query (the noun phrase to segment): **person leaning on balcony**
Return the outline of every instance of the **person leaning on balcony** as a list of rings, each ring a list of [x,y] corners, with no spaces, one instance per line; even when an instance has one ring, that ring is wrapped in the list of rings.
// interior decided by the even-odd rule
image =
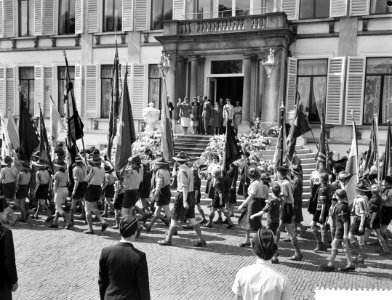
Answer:
[[[189,102],[189,98],[187,97],[185,97],[183,102],[180,105],[180,110],[179,115],[181,119],[181,126],[183,130],[183,134],[186,135],[187,133],[188,127],[190,127],[190,117],[192,109],[192,108]]]

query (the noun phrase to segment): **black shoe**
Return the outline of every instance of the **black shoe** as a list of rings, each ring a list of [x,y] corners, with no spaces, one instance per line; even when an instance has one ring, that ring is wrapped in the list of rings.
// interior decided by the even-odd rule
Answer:
[[[282,242],[291,242],[291,239],[289,238],[282,240]]]
[[[303,255],[301,254],[297,255],[295,255],[289,258],[289,260],[294,261],[302,261],[303,259]]]
[[[275,259],[271,259],[271,263],[274,264],[279,264],[279,260],[277,258]]]
[[[51,221],[52,220],[54,220],[54,216],[48,216],[45,222],[47,223]]]
[[[222,224],[223,222],[222,218],[218,218],[218,220],[213,222],[215,224]]]
[[[225,219],[225,221],[223,221],[223,224],[229,224],[228,221],[228,219]]]
[[[172,246],[172,242],[171,241],[163,240],[162,241],[158,241],[158,244],[162,246]]]
[[[52,223],[54,224],[52,224],[48,227],[53,228],[58,228],[58,224]]]
[[[182,229],[185,230],[193,230],[193,226],[191,225],[185,225],[187,226],[183,226]]]
[[[334,272],[335,270],[335,266],[324,265],[320,265],[319,267],[319,271],[328,272]]]
[[[235,225],[232,223],[228,225],[227,224],[226,229],[232,229]]]
[[[347,266],[339,269],[340,272],[351,272],[355,271],[355,267],[354,265],[352,266]]]
[[[103,232],[107,229],[108,225],[108,223],[103,223],[101,228],[101,232]]]
[[[251,245],[251,243],[249,242],[242,242],[244,243],[240,243],[239,246],[240,247],[250,247]]]
[[[208,244],[205,243],[207,242],[203,240],[204,241],[198,241],[195,245],[194,243],[194,247],[204,247]]]
[[[328,251],[327,247],[323,244],[319,244],[321,245],[317,245],[317,246],[314,250],[314,252],[319,253],[323,252],[327,252]]]

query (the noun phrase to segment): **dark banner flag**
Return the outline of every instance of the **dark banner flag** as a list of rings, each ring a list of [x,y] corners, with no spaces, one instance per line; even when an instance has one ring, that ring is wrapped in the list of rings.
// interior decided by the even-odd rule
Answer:
[[[351,204],[356,196],[356,186],[358,182],[358,147],[356,133],[356,125],[354,119],[353,122],[352,126],[353,134],[352,142],[345,171],[349,173],[351,176],[349,180],[346,184],[345,191],[346,189],[348,202]]]
[[[388,122],[388,127],[386,144],[385,149],[385,155],[381,179],[384,180],[386,176],[392,176],[392,138],[391,125],[389,120]]]
[[[289,134],[288,139],[288,155],[287,157],[289,161],[291,161],[294,154],[296,143],[297,138],[304,134],[305,133],[311,130],[309,123],[306,116],[301,102],[299,102],[296,106],[296,108]]]
[[[50,150],[50,146],[48,140],[47,133],[41,108],[40,106],[40,155],[40,160],[45,161],[49,166],[52,172],[52,174],[54,173],[52,160],[51,159]]]
[[[110,160],[111,158],[111,151],[113,144],[113,140],[117,133],[117,123],[119,111],[119,66],[119,61],[117,43],[116,41],[116,48],[113,66],[112,87],[112,95],[110,108],[109,121],[109,129],[108,142],[107,155]]]
[[[239,145],[239,142],[237,138],[232,125],[232,121],[229,119],[227,122],[226,126],[225,145],[225,150],[223,156],[223,166],[222,170],[226,172],[229,168],[231,163],[241,158],[242,153],[241,148]]]
[[[365,176],[366,175],[370,172],[370,168],[375,164],[377,157],[378,134],[377,129],[376,118],[373,118],[372,127],[369,143],[368,149],[366,154],[365,163],[364,163],[361,176]]]
[[[30,114],[23,98],[24,98],[22,93],[20,93],[20,111],[19,132],[19,136],[20,146],[18,152],[18,156],[20,160],[29,161],[33,152],[39,145],[39,139],[37,131],[31,118]]]
[[[69,153],[69,161],[71,166],[75,162],[75,158],[77,154],[78,150],[77,149],[76,140],[83,138],[83,128],[84,126],[78,112],[75,101],[73,87],[70,77],[67,57],[65,55],[66,71],[66,89],[64,95],[64,104],[66,105],[67,125],[67,146]]]
[[[169,113],[167,99],[165,99],[166,103],[162,103],[161,118],[161,149],[163,153],[163,157],[164,157],[166,161],[171,161],[174,155],[174,147],[172,130],[170,122],[170,118]]]
[[[120,171],[127,163],[128,159],[132,154],[132,144],[136,141],[136,137],[133,118],[130,100],[129,95],[129,91],[127,81],[128,71],[126,70],[124,78],[124,83],[123,96],[120,114],[119,116],[120,120],[118,139],[116,148],[115,163],[115,167],[116,171]]]

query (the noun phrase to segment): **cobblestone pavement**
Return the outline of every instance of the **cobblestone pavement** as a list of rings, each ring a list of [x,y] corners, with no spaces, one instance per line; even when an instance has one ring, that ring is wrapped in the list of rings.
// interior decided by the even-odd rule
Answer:
[[[101,233],[96,226],[96,235],[90,236],[81,233],[87,227],[82,221],[78,221],[74,230],[50,229],[43,220],[32,220],[30,225],[18,223],[13,229],[19,278],[19,289],[14,295],[14,299],[21,300],[50,299],[99,299],[97,280],[98,280],[98,261],[102,247],[115,244],[120,236],[115,230],[109,229],[105,233]],[[157,245],[157,241],[163,238],[165,227],[160,224],[148,234],[143,232],[142,237],[134,243],[137,248],[147,253],[152,299],[233,299],[231,288],[236,273],[241,267],[254,263],[255,259],[251,248],[241,248],[237,246],[243,239],[243,231],[238,228],[230,230],[224,229],[223,225],[217,225],[211,229],[203,229],[208,244],[206,248],[194,248],[192,244],[197,236],[193,231],[180,231],[179,236],[174,238],[172,247],[164,247]],[[319,264],[326,261],[328,254],[315,254],[312,250],[315,245],[309,230],[304,238],[300,238],[300,244],[304,254],[304,262],[291,262],[287,258],[293,254],[291,244],[282,242],[280,252],[280,264],[275,267],[288,276],[293,284],[295,299],[312,299],[316,287],[360,289],[358,288],[377,289],[391,288],[392,272],[392,264],[391,257],[381,257],[377,254],[371,254],[365,265],[358,266],[357,271],[351,274],[333,273],[325,273],[317,271]],[[345,258],[341,250],[337,260],[339,266],[344,266]],[[305,210],[305,225],[310,219]],[[374,252],[377,247],[373,246],[368,249]],[[284,233],[282,239],[287,238]],[[64,224],[60,222],[60,228]]]

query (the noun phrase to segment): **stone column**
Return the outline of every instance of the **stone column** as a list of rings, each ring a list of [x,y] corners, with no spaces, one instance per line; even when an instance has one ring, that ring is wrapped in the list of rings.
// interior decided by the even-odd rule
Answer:
[[[271,77],[269,77],[264,74],[264,88],[262,100],[262,109],[261,113],[262,117],[262,121],[277,124],[279,120],[278,115],[279,117],[279,112],[281,103],[279,98],[280,94],[279,90],[281,86],[280,82],[281,80],[281,67],[284,62],[280,62],[273,69]]]
[[[243,82],[243,86],[242,109],[242,121],[238,129],[239,132],[242,133],[248,132],[250,129],[249,123],[250,119],[251,103],[251,66],[252,60],[254,56],[252,55],[245,55],[243,61],[243,71],[244,75]]]
[[[190,98],[190,100],[197,96],[198,88],[198,56],[196,55],[190,57],[191,62],[190,87],[190,94],[188,95]]]
[[[173,103],[176,101],[175,97],[176,79],[176,67],[177,69],[176,62],[176,57],[173,55],[171,58],[170,62],[171,66],[166,75],[166,95],[169,96]]]

